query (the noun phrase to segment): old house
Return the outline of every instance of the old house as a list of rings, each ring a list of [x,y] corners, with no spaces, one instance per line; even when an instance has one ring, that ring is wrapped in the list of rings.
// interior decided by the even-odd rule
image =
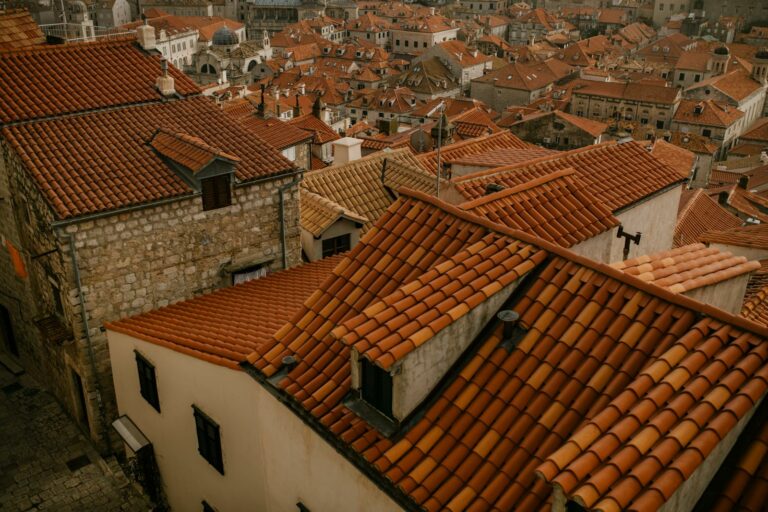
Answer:
[[[54,46],[1,54],[0,116],[3,154],[0,174],[2,221],[0,227],[5,249],[0,251],[1,309],[10,321],[16,341],[10,351],[19,363],[45,383],[102,448],[106,448],[110,422],[116,413],[106,338],[101,328],[105,322],[152,309],[300,262],[297,168],[277,151],[227,116],[184,75],[132,41],[120,41]],[[41,96],[38,92],[54,80],[64,95]],[[109,73],[110,87],[104,87],[105,73]]]
[[[712,100],[682,100],[679,104],[678,108],[673,117],[671,127],[674,130],[701,136],[711,139],[718,147],[716,159],[724,158],[729,148],[733,146],[739,134],[744,114],[741,110],[724,102]]]
[[[499,125],[508,129],[523,140],[548,148],[560,150],[567,150],[602,143],[607,136],[608,125],[602,122],[568,114],[559,110],[539,111],[527,115],[519,114],[513,114],[499,121]]]
[[[715,493],[724,482],[714,476],[732,451],[738,455],[740,438],[751,440],[750,418],[764,419],[760,404],[768,388],[766,328],[518,231],[412,191],[405,191],[352,252],[324,267],[320,261],[236,288],[108,325],[111,351],[119,355],[114,375],[122,412],[144,434],[155,453],[166,492],[173,507],[271,510],[470,510],[474,508],[531,511],[549,506],[557,512],[587,508],[657,510],[667,504],[678,510],[692,511],[709,486]],[[136,367],[139,357],[152,366],[143,384]],[[264,325],[266,308],[279,310],[280,323]],[[301,286],[299,272],[317,287]],[[180,375],[196,375],[182,387]]]
[[[457,39],[459,28],[454,21],[440,15],[431,14],[427,16],[407,18],[393,24],[390,29],[390,46],[393,53],[402,54],[416,55],[429,48],[443,42]]]
[[[490,57],[480,52],[475,48],[469,49],[463,41],[454,40],[440,43],[428,49],[415,59],[415,61],[423,61],[435,57],[439,59],[443,64],[449,68],[453,76],[454,80],[460,84],[463,91],[469,91],[471,80],[481,77],[486,71],[490,70],[492,61]]]

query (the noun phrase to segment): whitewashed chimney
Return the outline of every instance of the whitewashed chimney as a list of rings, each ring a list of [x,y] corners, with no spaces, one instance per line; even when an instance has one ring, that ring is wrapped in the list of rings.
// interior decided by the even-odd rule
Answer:
[[[155,28],[147,24],[145,19],[145,24],[138,27],[137,30],[137,40],[139,44],[143,49],[147,51],[156,49],[156,41]]]
[[[158,89],[163,96],[171,96],[176,94],[175,87],[173,76],[172,78],[168,72],[168,63],[166,59],[162,59],[161,62],[162,75],[157,78],[156,85]]]

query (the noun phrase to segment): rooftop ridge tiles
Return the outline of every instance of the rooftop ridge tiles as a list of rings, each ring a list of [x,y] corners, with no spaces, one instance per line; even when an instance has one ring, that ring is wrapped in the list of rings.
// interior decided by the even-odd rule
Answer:
[[[542,162],[546,162],[555,159],[563,158],[571,155],[578,154],[599,150],[606,147],[618,145],[616,141],[607,141],[602,143],[543,156],[538,158],[522,162],[518,162],[505,166],[482,170],[452,179],[451,181],[455,183],[461,183],[475,179],[494,175],[525,166],[534,165]]]
[[[643,281],[620,270],[575,253],[568,249],[553,243],[536,237],[522,231],[499,224],[494,223],[427,194],[403,187],[397,190],[400,195],[410,197],[444,210],[461,219],[481,226],[491,231],[510,236],[519,240],[541,248],[558,256],[623,283],[634,287],[641,291],[660,298],[670,303],[735,326],[747,331],[768,338],[768,327],[682,295],[671,292],[654,284]]]
[[[576,171],[571,167],[550,173],[525,183],[483,196],[476,199],[464,202],[459,205],[462,209],[470,210],[487,203],[519,193],[523,191],[532,189],[544,184],[549,183],[565,176],[572,176]]]

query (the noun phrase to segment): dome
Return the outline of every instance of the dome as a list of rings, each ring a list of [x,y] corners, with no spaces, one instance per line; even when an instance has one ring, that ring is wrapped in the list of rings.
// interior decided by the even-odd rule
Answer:
[[[228,26],[224,25],[213,33],[213,45],[218,46],[228,46],[237,45],[239,42],[238,36]]]
[[[729,52],[728,48],[724,46],[721,46],[714,49],[714,53],[718,55],[727,55],[730,53]]]

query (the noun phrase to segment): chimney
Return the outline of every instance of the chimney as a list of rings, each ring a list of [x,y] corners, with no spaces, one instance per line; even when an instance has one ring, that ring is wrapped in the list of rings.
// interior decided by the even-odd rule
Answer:
[[[206,15],[209,17],[213,17],[213,4],[209,2],[206,6]]]
[[[741,189],[747,190],[748,188],[750,178],[746,175],[743,175],[739,177],[738,182],[738,187]]]
[[[156,49],[156,38],[155,31],[154,27],[148,25],[146,18],[144,20],[144,24],[137,28],[136,35],[137,33],[137,40],[140,46],[146,51],[148,51]]]
[[[760,153],[760,159],[761,163],[765,164],[768,163],[768,152],[765,151],[765,150]]]
[[[725,206],[728,204],[729,193],[727,191],[723,191],[718,194],[718,204]]]
[[[175,89],[174,80],[168,73],[168,64],[167,60],[163,58],[161,62],[162,75],[156,79],[156,86],[161,94],[164,96],[172,96],[176,93]]]
[[[265,104],[266,87],[263,83],[260,85],[261,93],[261,100],[258,106],[258,115],[263,118],[265,114],[265,109],[266,111]]]
[[[362,140],[351,137],[344,137],[332,143],[333,147],[333,154],[334,156],[333,165],[342,165],[357,160],[361,158],[361,148]]]
[[[295,98],[295,104],[293,114],[294,117],[298,117],[301,115],[300,102],[300,95],[296,93]]]

